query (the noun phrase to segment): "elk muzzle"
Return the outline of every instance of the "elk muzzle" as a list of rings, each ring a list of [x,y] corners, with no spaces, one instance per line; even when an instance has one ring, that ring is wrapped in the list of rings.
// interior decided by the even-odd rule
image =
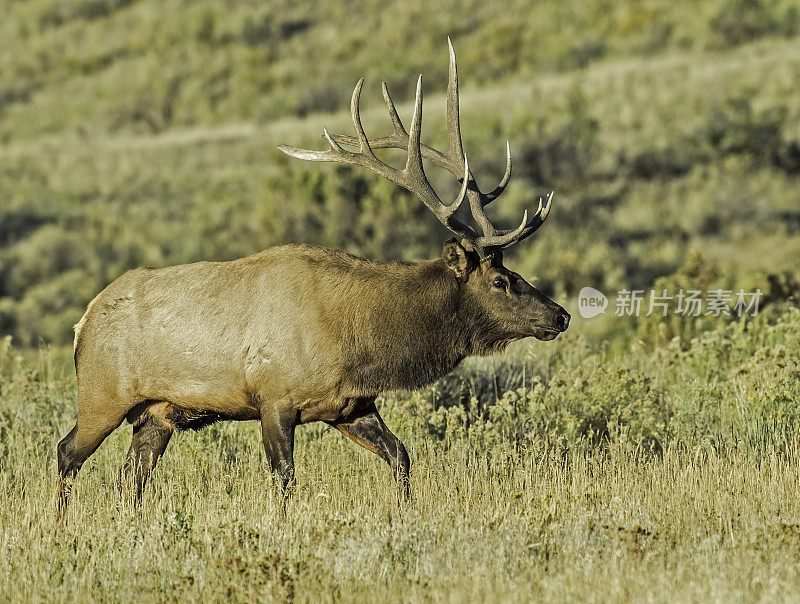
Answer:
[[[552,306],[549,310],[547,318],[543,320],[537,321],[532,330],[532,335],[537,339],[543,341],[549,341],[554,339],[561,333],[567,331],[571,317],[562,307],[552,302]]]

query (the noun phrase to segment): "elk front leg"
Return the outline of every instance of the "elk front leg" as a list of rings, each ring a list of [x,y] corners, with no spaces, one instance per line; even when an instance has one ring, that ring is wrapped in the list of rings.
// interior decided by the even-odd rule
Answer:
[[[369,451],[377,454],[389,464],[397,482],[400,502],[406,502],[411,500],[410,483],[410,462],[408,454],[403,444],[388,428],[383,421],[378,412],[373,400],[369,404],[344,419],[328,423]]]
[[[293,458],[294,434],[297,423],[297,412],[291,409],[284,410],[274,406],[262,405],[260,410],[263,444],[270,469],[279,477],[281,493],[286,493],[287,488],[294,484],[294,469]]]

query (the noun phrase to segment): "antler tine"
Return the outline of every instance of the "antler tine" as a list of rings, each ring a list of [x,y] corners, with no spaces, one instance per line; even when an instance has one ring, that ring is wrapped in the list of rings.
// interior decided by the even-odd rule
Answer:
[[[547,195],[543,209],[541,206],[542,202],[540,197],[540,208],[532,219],[530,224],[523,235],[520,240],[526,238],[542,225],[548,216],[550,212],[552,204],[552,199],[554,195],[554,191],[552,191]]]
[[[464,155],[460,130],[459,101],[458,81],[456,57],[452,43],[448,35],[449,61],[449,74],[447,91],[446,112],[449,146],[448,151],[446,155],[453,161],[461,161]]]
[[[540,197],[537,210],[531,219],[518,234],[519,229],[503,235],[509,240],[507,241],[502,241],[496,244],[501,248],[507,248],[525,239],[534,233],[545,221],[550,211],[554,193],[552,190],[547,196],[543,207],[541,198]]]
[[[422,118],[422,76],[420,75],[417,82],[415,98],[415,105],[410,128],[411,132],[408,142],[407,151],[408,155],[405,170],[418,176],[424,176],[420,145]]]
[[[388,110],[390,118],[393,124],[395,136],[407,137],[408,135],[399,117],[392,99],[389,93],[388,87],[385,81],[380,84],[381,86],[384,100]]]
[[[326,127],[323,127],[323,135],[330,145],[331,149],[328,153],[334,151],[340,154],[350,154],[340,146],[333,138],[328,131]]]
[[[446,107],[446,117],[449,143],[449,147],[446,155],[454,167],[461,167],[459,164],[464,157],[463,146],[460,129],[459,100],[458,77],[456,55],[450,38],[448,35],[449,67]],[[473,218],[480,228],[486,238],[495,235],[496,230],[483,210],[484,206],[492,200],[487,201],[485,196],[478,187],[472,175],[468,173],[470,207]]]
[[[419,144],[420,152],[422,156],[459,177],[463,167],[463,149],[460,135],[458,89],[455,53],[448,36],[448,42],[450,53],[450,76],[448,81],[447,104],[447,115],[449,146],[448,153],[443,153],[426,145]],[[396,148],[407,150],[410,144],[409,135],[402,123],[388,89],[386,82],[382,82],[382,94],[395,132],[388,136],[368,140],[367,144],[373,149]],[[334,135],[338,143],[360,147],[363,141],[359,138],[347,135]],[[421,95],[421,75],[417,87],[417,93]],[[415,108],[417,99],[415,94]],[[475,180],[469,175],[470,180]]]
[[[540,196],[538,207],[536,212],[532,218],[531,221],[526,229],[525,237],[526,237],[542,224],[549,214],[554,193],[552,190],[546,197],[543,207],[542,199]],[[532,229],[529,233],[527,229]]]
[[[442,203],[430,185],[425,174],[422,162],[421,144],[422,108],[423,103],[422,76],[420,75],[417,82],[415,98],[415,106],[410,128],[410,135],[408,139],[406,167],[402,172],[411,178],[413,184],[429,194],[432,203],[425,203],[449,229],[454,230],[449,226],[452,220],[452,216],[461,204],[466,195],[468,187],[468,166],[465,170],[465,177],[459,194],[455,201],[448,206]],[[466,156],[464,162],[466,166]]]
[[[357,134],[361,153],[370,158],[374,159],[375,157],[363,128],[360,118],[359,106],[361,90],[365,79],[361,77],[355,86],[351,101],[351,111],[354,128]],[[332,141],[333,139],[328,139]]]
[[[338,161],[345,161],[346,156],[353,155],[341,147],[328,132],[326,128],[323,128],[323,135],[330,145],[330,149],[322,151],[309,150],[296,147],[289,145],[278,145],[278,149],[290,156],[300,159],[312,161],[327,161],[331,162]]]
[[[514,243],[523,233],[527,226],[527,210],[525,210],[522,221],[518,227],[509,231],[496,233],[479,237],[474,243],[482,249],[493,248],[504,248]]]
[[[501,249],[506,248],[528,237],[543,224],[549,213],[554,192],[551,192],[547,197],[544,206],[540,197],[537,209],[529,222],[527,216],[527,210],[524,212],[523,219],[519,226],[515,229],[497,232],[495,235],[479,237],[474,243],[483,248],[497,248]]]
[[[502,194],[510,180],[512,169],[512,163],[510,149],[510,142],[507,140],[507,161],[506,170],[499,184],[490,192],[484,196],[483,205],[486,206]]]
[[[458,209],[465,198],[467,193],[469,181],[469,170],[467,157],[464,154],[464,176],[462,180],[462,185],[456,201],[446,208],[445,215],[448,220]]]

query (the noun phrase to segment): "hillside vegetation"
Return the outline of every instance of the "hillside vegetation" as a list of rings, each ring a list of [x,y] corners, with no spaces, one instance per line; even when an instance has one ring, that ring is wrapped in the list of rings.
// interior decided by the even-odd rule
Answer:
[[[515,160],[513,184],[493,209],[498,221],[510,224],[543,193],[556,190],[555,205],[547,226],[512,253],[510,264],[566,303],[585,284],[605,290],[652,286],[657,278],[674,274],[695,251],[712,267],[717,283],[738,288],[769,287],[774,298],[791,294],[800,242],[800,145],[800,44],[797,9],[792,2],[749,0],[699,2],[487,3],[328,3],[89,0],[59,3],[3,1],[0,39],[0,333],[11,333],[19,344],[66,343],[88,300],[129,267],[238,257],[284,241],[319,242],[377,258],[415,259],[438,256],[445,233],[417,200],[391,184],[357,170],[292,161],[274,149],[281,142],[322,147],[321,126],[349,133],[348,97],[359,75],[369,78],[363,96],[364,120],[370,134],[389,132],[378,81],[387,79],[407,121],[410,117],[409,97],[418,72],[425,74],[425,139],[436,146],[445,144],[443,95],[447,66],[446,35],[452,35],[461,65],[464,144],[479,178],[487,186],[501,175],[504,139],[510,139]],[[444,197],[456,192],[455,180],[433,168],[428,171]],[[618,333],[617,325],[603,325],[602,336]],[[776,291],[771,282],[791,284]]]

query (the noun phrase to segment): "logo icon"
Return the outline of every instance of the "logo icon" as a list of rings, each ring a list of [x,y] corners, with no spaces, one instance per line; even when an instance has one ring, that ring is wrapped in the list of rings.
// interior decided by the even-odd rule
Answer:
[[[603,293],[596,289],[591,287],[583,287],[580,291],[578,297],[578,308],[580,315],[584,318],[589,319],[604,313],[608,305],[608,299]]]

